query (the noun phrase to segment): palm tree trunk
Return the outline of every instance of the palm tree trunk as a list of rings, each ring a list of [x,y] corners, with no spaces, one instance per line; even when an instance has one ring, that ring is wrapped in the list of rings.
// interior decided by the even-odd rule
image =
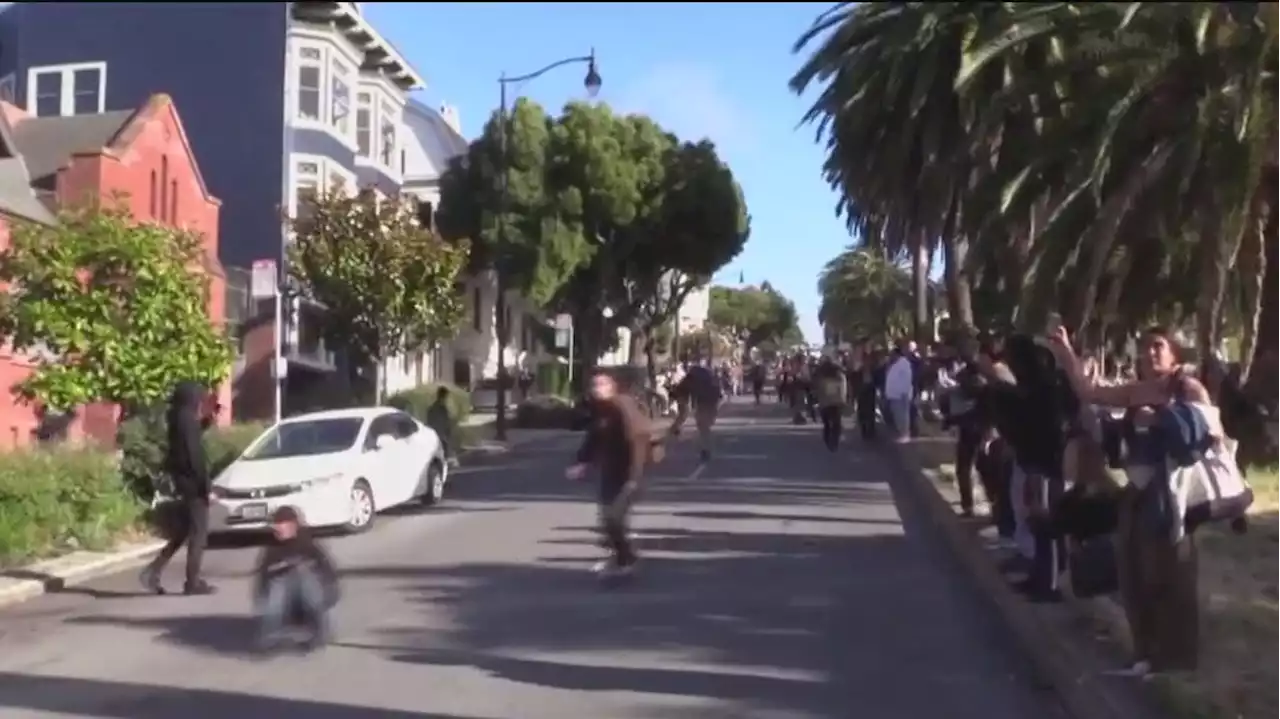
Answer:
[[[932,341],[931,333],[929,293],[930,245],[924,231],[919,230],[913,244],[913,258],[912,267],[914,302],[915,306],[913,334],[917,343],[922,345]]]

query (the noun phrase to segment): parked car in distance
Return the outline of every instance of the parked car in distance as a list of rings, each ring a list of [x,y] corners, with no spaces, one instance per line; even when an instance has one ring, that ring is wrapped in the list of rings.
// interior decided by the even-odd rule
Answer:
[[[314,527],[340,527],[352,533],[370,529],[379,511],[417,500],[432,505],[442,500],[449,473],[441,441],[434,431],[406,413],[386,407],[321,411],[290,417],[269,428],[214,479],[210,518],[210,533],[265,531],[274,509],[285,504],[297,508],[308,524]]]

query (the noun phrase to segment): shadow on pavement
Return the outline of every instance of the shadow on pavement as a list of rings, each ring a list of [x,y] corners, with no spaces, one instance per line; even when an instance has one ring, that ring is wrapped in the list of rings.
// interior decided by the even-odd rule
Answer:
[[[104,625],[134,629],[158,635],[156,640],[180,645],[199,651],[228,655],[252,656],[256,627],[255,618],[246,614],[241,616],[218,614],[214,615],[190,615],[156,618],[133,618],[110,616],[86,616],[69,618],[66,623],[84,625]]]
[[[230,717],[288,719],[465,719],[455,715],[364,707],[302,700],[264,697],[235,692],[185,688],[136,683],[115,682],[0,672],[0,715],[7,714],[6,710],[24,710],[69,715],[90,716],[100,719],[223,719]]]

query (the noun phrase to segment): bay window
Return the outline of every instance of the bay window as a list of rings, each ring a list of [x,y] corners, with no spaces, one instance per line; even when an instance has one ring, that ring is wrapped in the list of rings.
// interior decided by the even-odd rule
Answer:
[[[397,147],[396,143],[397,133],[394,108],[388,103],[382,103],[380,110],[380,154],[381,164],[389,168],[393,168]]]
[[[372,136],[373,128],[373,110],[371,93],[363,92],[358,94],[357,100],[356,125],[357,155],[364,158],[373,159],[373,140]]]
[[[297,113],[300,120],[320,121],[322,112],[322,95],[323,53],[319,48],[309,47],[301,47],[299,54],[297,81]]]
[[[351,70],[347,65],[339,60],[334,59],[331,64],[331,124],[338,134],[344,137],[348,136],[350,131],[351,93]]]

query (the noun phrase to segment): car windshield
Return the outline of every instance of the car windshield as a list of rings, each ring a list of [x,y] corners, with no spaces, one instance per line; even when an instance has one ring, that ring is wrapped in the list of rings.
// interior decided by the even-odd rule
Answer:
[[[365,419],[358,417],[339,418],[293,421],[277,425],[259,440],[241,459],[257,460],[320,455],[345,451],[354,446]]]

